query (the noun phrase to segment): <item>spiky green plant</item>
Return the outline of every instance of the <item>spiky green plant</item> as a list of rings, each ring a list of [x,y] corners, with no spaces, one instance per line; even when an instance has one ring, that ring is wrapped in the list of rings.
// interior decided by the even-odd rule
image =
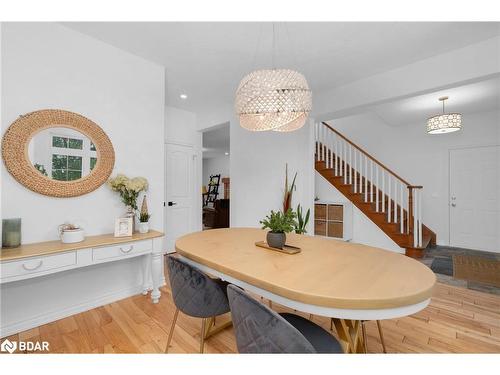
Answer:
[[[295,183],[297,175],[297,173],[295,173],[294,177],[290,186],[288,184],[288,166],[286,163],[285,178],[284,194],[283,203],[283,212],[288,212],[288,211],[291,207],[293,192],[295,189]]]
[[[295,227],[295,233],[299,234],[303,234],[307,233],[307,229],[306,229],[310,216],[310,209],[308,209],[304,218],[303,211],[303,210],[300,204],[297,207],[297,219]]]
[[[262,220],[260,222],[262,225],[262,229],[270,229],[271,232],[276,233],[288,233],[293,231],[296,225],[295,219],[296,215],[291,208],[285,213],[278,211],[273,211]]]

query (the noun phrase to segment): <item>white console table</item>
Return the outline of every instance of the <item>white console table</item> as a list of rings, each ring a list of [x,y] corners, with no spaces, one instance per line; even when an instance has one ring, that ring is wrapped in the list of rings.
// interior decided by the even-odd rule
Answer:
[[[164,281],[163,270],[163,233],[156,231],[151,231],[145,234],[134,233],[134,236],[117,238],[110,234],[87,237],[84,241],[72,244],[64,244],[59,241],[53,241],[29,244],[12,249],[1,249],[0,254],[0,282],[3,291],[8,287],[21,289],[21,283],[28,283],[31,288],[42,283],[43,277],[64,280],[65,274],[59,277],[51,274],[59,274],[64,271],[85,268],[91,270],[91,266],[138,257],[142,257],[141,261],[142,275],[133,275],[134,277],[141,276],[142,280],[141,291],[145,295],[151,290],[151,298],[153,303],[158,303],[161,295],[159,288]],[[13,324],[2,322],[0,337],[14,333],[13,331],[31,328],[33,324],[42,323],[36,319],[28,319],[32,323],[25,323],[17,322]],[[15,308],[15,303],[2,300],[2,309]],[[42,322],[54,321],[54,317],[62,317],[56,313],[46,315]],[[37,293],[47,293],[47,298],[52,298],[50,288],[45,288]],[[65,297],[57,294],[55,301],[60,301]],[[83,280],[81,284],[90,283],[93,280]],[[91,302],[93,307],[100,304],[96,301]],[[68,313],[63,315],[68,315],[71,309],[66,309]],[[84,305],[78,310],[84,310]],[[28,287],[23,291],[30,291]],[[108,300],[100,298],[103,302]],[[102,273],[106,274],[106,268]],[[36,303],[32,308],[36,309]],[[103,284],[102,289],[107,287]],[[82,280],[81,275],[78,280]],[[28,279],[41,278],[34,280]]]

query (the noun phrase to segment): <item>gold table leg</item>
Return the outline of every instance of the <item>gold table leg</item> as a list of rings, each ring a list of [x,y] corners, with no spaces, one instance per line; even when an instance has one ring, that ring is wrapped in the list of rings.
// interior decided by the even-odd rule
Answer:
[[[205,339],[206,339],[223,330],[227,328],[232,326],[232,322],[231,318],[223,323],[215,327],[214,325],[214,321],[215,317],[211,317],[213,318],[209,318],[209,325],[208,323],[204,332],[206,334],[204,335]]]
[[[383,350],[383,353],[387,353],[384,338],[381,323],[378,319],[377,321],[376,321],[379,333],[382,346]]]
[[[336,318],[332,318],[332,321],[335,326],[338,335],[340,340],[343,341],[345,353],[365,353],[365,347],[362,330],[362,325],[361,321],[340,319]]]

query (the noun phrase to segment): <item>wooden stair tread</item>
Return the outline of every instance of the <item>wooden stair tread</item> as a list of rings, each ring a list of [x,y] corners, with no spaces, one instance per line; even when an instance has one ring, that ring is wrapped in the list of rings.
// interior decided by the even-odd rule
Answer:
[[[423,226],[422,237],[422,247],[413,247],[413,235],[400,232],[401,223],[387,222],[389,200],[391,202],[390,215],[392,219],[395,207],[400,218],[400,206],[395,204],[386,194],[384,198],[384,203],[382,206],[382,200],[381,193],[374,185],[373,189],[368,181],[368,190],[365,194],[366,183],[362,182],[362,191],[358,191],[354,192],[354,185],[349,182],[356,183],[359,189],[359,180],[364,181],[364,177],[360,177],[358,173],[353,173],[351,177],[347,171],[347,178],[343,175],[335,175],[335,169],[331,167],[327,168],[326,162],[316,160],[315,164],[315,168],[323,177],[340,191],[344,195],[399,246],[403,248],[408,252],[415,255],[419,255],[431,244],[433,235],[435,236],[427,227]],[[408,214],[405,209],[403,212],[403,226],[406,227],[408,219]],[[376,199],[377,193],[379,196],[379,207],[385,210],[376,212]],[[373,196],[373,202],[365,202],[365,195],[368,197]],[[339,167],[338,171],[339,173],[344,170]],[[343,182],[347,179],[347,183]],[[346,168],[350,171],[349,167]]]

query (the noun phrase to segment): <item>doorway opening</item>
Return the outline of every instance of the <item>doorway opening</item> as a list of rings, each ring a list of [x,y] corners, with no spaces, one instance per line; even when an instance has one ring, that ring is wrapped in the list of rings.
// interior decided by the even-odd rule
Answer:
[[[203,211],[202,218],[203,226],[203,230],[229,227],[230,223],[230,149],[230,132],[229,123],[225,123],[208,130],[202,133],[202,188],[201,195]]]

